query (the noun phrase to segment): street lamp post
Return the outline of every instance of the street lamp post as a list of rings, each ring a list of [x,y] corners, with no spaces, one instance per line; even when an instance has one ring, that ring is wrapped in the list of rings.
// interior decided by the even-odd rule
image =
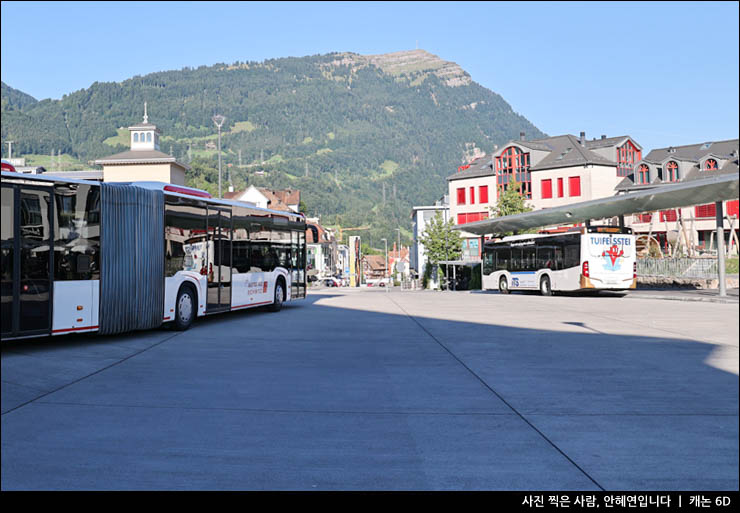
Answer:
[[[396,271],[399,275],[399,284],[401,281],[401,277],[399,272],[399,268],[401,257],[401,249],[400,228],[395,229],[398,233],[398,245],[397,252],[396,267]]]
[[[226,118],[221,115],[216,115],[211,117],[218,129],[218,174],[219,178],[218,185],[218,194],[219,198],[222,198],[222,182],[221,159],[221,128]]]
[[[389,289],[387,281],[388,273],[388,256],[387,243],[387,239],[384,238],[380,239],[385,243],[385,260],[384,279],[386,287],[385,287],[387,291],[388,287]]]

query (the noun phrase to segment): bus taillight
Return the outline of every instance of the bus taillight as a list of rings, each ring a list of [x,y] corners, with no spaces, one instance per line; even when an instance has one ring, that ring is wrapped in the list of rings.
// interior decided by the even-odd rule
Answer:
[[[588,261],[583,261],[582,268],[582,275],[585,277],[589,277],[589,265]]]
[[[636,262],[637,261],[633,262],[633,280],[636,280],[637,278],[637,269]]]

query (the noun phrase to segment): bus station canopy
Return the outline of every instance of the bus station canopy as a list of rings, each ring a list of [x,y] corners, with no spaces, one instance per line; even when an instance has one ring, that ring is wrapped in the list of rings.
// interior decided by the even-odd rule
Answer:
[[[737,172],[673,184],[663,185],[650,189],[568,205],[479,221],[455,226],[453,229],[479,235],[498,234],[555,225],[577,223],[637,213],[655,211],[735,199],[738,199],[739,183]]]

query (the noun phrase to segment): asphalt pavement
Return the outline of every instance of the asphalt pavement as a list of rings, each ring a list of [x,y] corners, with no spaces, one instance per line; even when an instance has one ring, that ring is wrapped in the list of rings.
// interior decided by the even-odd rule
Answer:
[[[2,344],[2,490],[738,490],[738,307],[731,302],[673,301],[629,294],[585,297],[357,289],[312,290],[307,299],[287,304],[281,312],[245,311],[206,317],[184,333],[162,329],[117,336],[72,336],[10,342]]]

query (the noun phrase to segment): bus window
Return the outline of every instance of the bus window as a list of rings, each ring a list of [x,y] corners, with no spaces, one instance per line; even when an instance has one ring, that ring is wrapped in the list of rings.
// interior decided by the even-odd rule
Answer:
[[[566,244],[564,247],[564,268],[569,268],[576,267],[580,266],[580,243],[573,244]]]
[[[204,236],[207,222],[206,209],[195,202],[180,198],[166,197],[165,212],[165,277],[173,277],[178,271],[185,270],[200,272],[205,270],[206,260],[206,245]]]
[[[557,266],[555,260],[555,246],[542,246],[537,248],[537,267],[540,269],[547,269],[556,270]]]
[[[486,275],[491,274],[495,269],[495,251],[484,251],[482,256],[483,258],[483,274]]]
[[[511,249],[507,247],[503,248],[496,248],[496,256],[495,260],[496,270],[508,270],[511,263]]]
[[[70,184],[55,186],[54,268],[54,280],[100,280],[99,261],[100,235],[100,188],[96,186]]]
[[[535,246],[530,246],[522,248],[522,271],[537,271],[536,257],[536,253]]]

